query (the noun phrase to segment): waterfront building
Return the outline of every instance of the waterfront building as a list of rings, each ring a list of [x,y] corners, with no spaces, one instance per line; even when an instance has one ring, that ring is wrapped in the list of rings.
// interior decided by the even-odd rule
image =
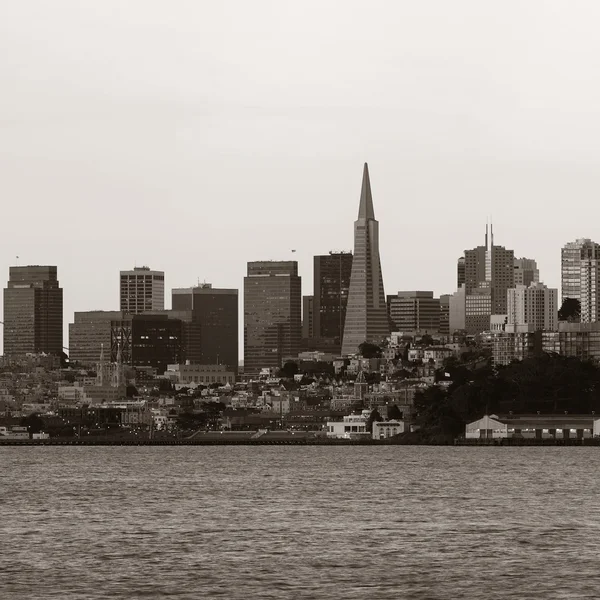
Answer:
[[[155,271],[146,266],[142,266],[120,272],[120,310],[125,313],[138,314],[148,311],[164,310],[164,271]]]
[[[354,440],[361,439],[372,439],[372,432],[367,430],[367,425],[370,414],[370,410],[363,410],[359,416],[354,414],[344,416],[341,421],[328,421],[326,427],[327,437],[337,439],[350,439]]]
[[[9,268],[9,280],[4,291],[4,354],[7,359],[31,353],[42,353],[60,355],[63,350],[63,290],[58,283],[56,266],[14,266]]]
[[[413,335],[426,334],[438,334],[440,329],[440,298],[434,298],[432,291],[399,291],[396,296],[388,296],[387,302],[392,329]]]
[[[353,259],[352,252],[337,252],[331,251],[326,255],[319,255],[314,257],[314,314],[313,337],[319,340],[314,344],[335,354],[340,354],[346,313]]]
[[[535,260],[526,258],[514,258],[514,286],[523,285],[527,287],[532,283],[539,283],[539,271]]]
[[[389,421],[373,422],[372,439],[376,440],[385,439],[404,433],[405,429],[405,421],[391,420]]]
[[[549,288],[543,284],[534,282],[527,287],[523,285],[519,285],[507,291],[507,325],[530,325],[532,331],[548,330],[553,332],[558,326],[558,290]]]
[[[570,415],[566,414],[556,415],[525,414],[505,416],[487,415],[475,421],[468,423],[465,427],[465,439],[505,439],[509,438],[530,439],[585,439],[590,438],[600,433],[600,419],[596,419],[594,415]]]
[[[183,331],[182,360],[195,364],[225,364],[237,373],[238,357],[238,323],[239,317],[237,289],[214,288],[209,282],[190,288],[177,288],[172,290],[172,310],[166,313],[171,317],[184,321]]]
[[[389,317],[388,318],[379,250],[379,223],[375,218],[368,167],[365,162],[358,216],[354,224],[354,251],[343,336],[342,355],[357,354],[359,345],[364,342],[380,344],[390,335]]]
[[[294,261],[260,261],[247,263],[247,275],[244,279],[244,372],[246,376],[257,377],[263,368],[281,368],[284,356],[297,356],[300,350],[301,330],[301,279],[298,275],[298,263]]]

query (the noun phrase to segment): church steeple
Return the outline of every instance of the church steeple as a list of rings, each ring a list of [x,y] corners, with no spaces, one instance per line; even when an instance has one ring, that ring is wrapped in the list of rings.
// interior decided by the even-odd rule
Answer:
[[[370,182],[368,166],[365,162],[363,172],[362,186],[360,200],[358,216],[359,219],[375,219],[372,196]]]

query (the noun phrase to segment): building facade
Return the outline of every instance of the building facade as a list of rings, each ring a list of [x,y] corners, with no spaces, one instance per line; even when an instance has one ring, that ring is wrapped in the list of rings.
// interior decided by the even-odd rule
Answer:
[[[586,270],[586,264],[591,261],[597,261],[600,257],[600,245],[587,238],[580,238],[572,242],[567,243],[561,250],[561,300],[563,303],[566,298],[571,298],[579,300],[583,305],[582,290],[582,276],[585,276]]]
[[[125,315],[120,311],[87,311],[87,312],[74,312],[74,322],[69,325],[69,356],[71,363],[75,362],[82,366],[92,368],[98,360],[102,346],[108,353],[111,346],[112,323],[123,321]]]
[[[379,224],[375,218],[368,167],[365,162],[358,216],[354,224],[354,252],[344,327],[342,354],[348,355],[357,353],[360,344],[366,342],[379,344],[390,335],[390,331],[379,251]]]
[[[600,321],[590,323],[574,323],[560,322],[558,326],[558,331],[550,331],[542,333],[542,350],[547,353],[555,353],[566,356],[576,357],[582,360],[587,360],[600,361]]]
[[[251,376],[257,376],[263,368],[281,368],[283,358],[287,356],[297,356],[300,350],[301,330],[301,279],[298,275],[298,263],[294,261],[261,261],[248,263],[247,275],[244,279],[244,374]]]
[[[170,316],[184,321],[183,344],[183,359],[195,364],[222,364],[237,372],[239,343],[238,338],[239,324],[238,289],[213,288],[211,284],[205,283],[191,288],[177,288],[172,290],[172,311],[168,311]]]
[[[388,296],[387,303],[391,325],[394,331],[409,332],[416,334],[437,334],[440,330],[440,298],[434,298],[433,291],[400,291],[394,296]]]
[[[532,283],[539,283],[539,271],[535,260],[526,258],[514,258],[514,286],[523,285],[527,287]]]
[[[345,321],[352,268],[353,256],[351,252],[331,252],[327,255],[314,256],[314,321],[313,336],[322,340],[327,340],[326,345],[336,349],[331,351],[340,353]]]
[[[309,339],[314,337],[314,296],[302,296],[302,339]]]
[[[544,330],[555,331],[558,327],[558,289],[547,288],[543,283],[533,283],[528,287],[521,285],[507,291],[507,325],[529,325],[532,331],[539,331]]]
[[[43,353],[59,355],[63,352],[63,291],[59,284],[56,266],[17,266],[9,268],[9,280],[4,291],[4,355],[9,358],[30,353]]]
[[[151,270],[148,266],[136,267],[132,270],[120,272],[120,310],[125,313],[138,314],[149,311],[164,310],[164,272]]]

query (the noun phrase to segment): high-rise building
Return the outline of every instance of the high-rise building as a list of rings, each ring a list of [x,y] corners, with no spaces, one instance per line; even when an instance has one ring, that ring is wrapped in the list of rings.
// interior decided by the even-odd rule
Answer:
[[[302,296],[302,339],[314,338],[314,296]]]
[[[444,294],[440,296],[440,320],[439,333],[446,336],[450,334],[450,300],[452,296],[449,294]]]
[[[473,334],[488,330],[490,322],[491,314],[506,314],[507,302],[507,290],[514,287],[514,251],[501,246],[494,245],[493,228],[486,226],[485,245],[465,251],[465,321],[467,333]]]
[[[460,289],[461,286],[466,283],[465,276],[466,278],[465,269],[465,257],[463,256],[458,258],[457,263],[457,289]]]
[[[388,307],[391,324],[395,331],[418,334],[438,334],[440,327],[440,298],[434,298],[432,291],[399,291],[396,296],[388,296]]]
[[[600,292],[598,288],[600,281],[600,245],[586,238],[581,238],[566,244],[561,251],[562,303],[568,298],[579,300],[581,306],[581,322],[594,322],[600,320]]]
[[[239,358],[238,353],[238,290],[214,288],[208,282],[191,288],[177,288],[172,290],[172,311],[165,311],[173,318],[180,318],[184,323],[182,351],[183,359],[195,364],[214,365],[226,365],[237,372]]]
[[[71,363],[77,363],[82,366],[93,368],[99,359],[101,349],[103,349],[105,358],[110,361],[112,323],[123,321],[125,315],[120,311],[87,311],[87,312],[74,312],[74,322],[69,325],[69,358]]]
[[[120,272],[120,310],[127,313],[134,314],[138,314],[149,311],[155,311],[164,310],[164,271],[152,271],[147,265],[142,267],[136,267],[132,270]]]
[[[381,343],[390,333],[379,250],[379,223],[375,218],[368,167],[365,162],[358,216],[354,224],[354,250],[342,346],[342,355],[357,354],[359,345],[364,342]]]
[[[300,348],[301,332],[301,279],[298,275],[298,263],[294,261],[262,261],[248,263],[247,275],[244,279],[244,373],[251,376],[256,376],[262,368],[281,368],[284,357],[297,356]]]
[[[351,252],[336,252],[332,251],[327,255],[314,256],[314,320],[313,335],[327,343],[331,348],[337,347],[336,353],[340,353],[345,321],[352,268],[353,256]]]
[[[507,318],[507,330],[522,327],[526,327],[530,331],[555,331],[558,326],[558,290],[549,288],[538,282],[529,286],[519,285],[507,291]]]
[[[514,286],[523,285],[527,287],[532,283],[539,283],[539,271],[535,260],[526,258],[514,258]]]
[[[61,355],[63,348],[63,290],[59,285],[56,266],[16,266],[9,269],[9,280],[4,292],[4,355],[8,357],[23,355],[29,353],[43,353]]]

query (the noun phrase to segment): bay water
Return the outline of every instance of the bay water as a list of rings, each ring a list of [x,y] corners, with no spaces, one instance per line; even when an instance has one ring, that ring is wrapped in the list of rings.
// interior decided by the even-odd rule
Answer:
[[[360,447],[226,446],[208,447],[0,447],[0,599],[261,598],[272,599],[455,598],[600,598],[600,513],[599,448],[537,448],[390,446]]]

